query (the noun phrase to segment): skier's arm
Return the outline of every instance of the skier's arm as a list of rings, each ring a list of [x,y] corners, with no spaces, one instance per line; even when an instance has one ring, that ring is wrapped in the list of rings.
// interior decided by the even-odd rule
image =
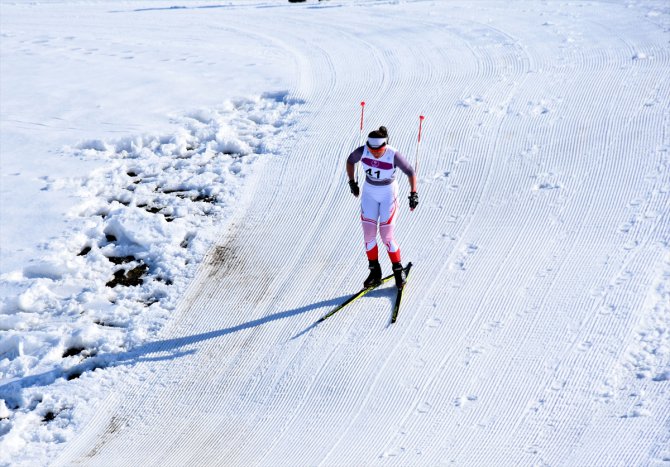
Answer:
[[[417,179],[416,174],[414,169],[404,157],[400,153],[396,153],[395,158],[395,165],[401,169],[407,176],[410,184],[410,189],[409,204],[412,211],[417,207],[419,203],[418,199],[417,186]]]
[[[354,196],[358,197],[360,193],[360,190],[356,180],[355,179],[355,164],[361,160],[363,152],[363,147],[359,147],[348,156],[347,160],[346,169],[350,188],[351,192]]]
[[[355,165],[351,163],[347,162],[346,168],[347,174],[349,180],[354,180],[355,176],[354,177],[355,169]]]
[[[417,192],[417,179],[415,171],[413,167],[409,163],[403,155],[398,152],[396,152],[395,158],[394,162],[396,167],[400,168],[407,176],[410,184],[410,192]]]
[[[410,185],[410,192],[417,192],[417,179],[416,174],[412,174],[414,175],[408,176],[408,178]]]
[[[355,180],[355,164],[359,162],[362,158],[364,148],[361,146],[355,150],[348,156],[347,161],[347,167],[346,165],[347,175],[349,180]]]

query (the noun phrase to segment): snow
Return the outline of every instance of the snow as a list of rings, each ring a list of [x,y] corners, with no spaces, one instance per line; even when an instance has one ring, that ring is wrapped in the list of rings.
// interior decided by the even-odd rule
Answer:
[[[0,465],[666,465],[670,460],[670,17],[666,2],[501,2],[348,0],[187,2],[176,4],[163,0],[52,0],[26,3],[2,1],[0,55]],[[382,287],[317,326],[315,321],[359,288],[367,271],[356,204],[346,185],[344,159],[359,144],[360,101],[366,101],[365,129],[387,125],[393,144],[412,160],[419,156],[419,208],[409,213],[406,177],[400,177],[401,209],[396,230],[404,260],[414,262],[397,324],[389,324],[393,287]],[[418,115],[425,115],[420,151],[417,144]]]

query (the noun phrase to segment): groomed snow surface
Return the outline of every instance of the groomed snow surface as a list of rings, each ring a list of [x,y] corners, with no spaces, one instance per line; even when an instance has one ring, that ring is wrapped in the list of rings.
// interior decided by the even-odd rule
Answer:
[[[563,465],[567,466],[670,465],[670,10],[666,2],[344,1],[270,2],[62,1],[2,3],[0,47],[1,164],[0,465]],[[367,272],[357,201],[348,191],[344,158],[359,144],[360,101],[366,101],[365,132],[386,124],[393,144],[418,165],[420,206],[409,213],[407,180],[400,174],[400,211],[396,230],[404,261],[414,262],[397,324],[390,325],[394,286],[383,286],[317,326],[314,322],[360,287]],[[416,142],[419,115],[426,115],[420,152]]]

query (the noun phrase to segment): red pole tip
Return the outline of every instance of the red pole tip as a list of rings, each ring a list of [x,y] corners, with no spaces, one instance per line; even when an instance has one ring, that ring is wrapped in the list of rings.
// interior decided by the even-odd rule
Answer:
[[[422,114],[420,117],[420,120],[423,120],[425,118]]]
[[[363,100],[361,103],[361,106],[365,106],[365,102]]]

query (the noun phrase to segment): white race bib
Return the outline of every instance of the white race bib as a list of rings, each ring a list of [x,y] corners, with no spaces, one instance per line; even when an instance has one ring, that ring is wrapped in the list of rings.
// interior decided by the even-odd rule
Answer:
[[[395,154],[395,149],[387,145],[384,153],[380,158],[376,158],[371,154],[366,146],[362,156],[361,163],[368,179],[374,182],[381,182],[395,179],[395,174],[396,168],[394,164]]]

